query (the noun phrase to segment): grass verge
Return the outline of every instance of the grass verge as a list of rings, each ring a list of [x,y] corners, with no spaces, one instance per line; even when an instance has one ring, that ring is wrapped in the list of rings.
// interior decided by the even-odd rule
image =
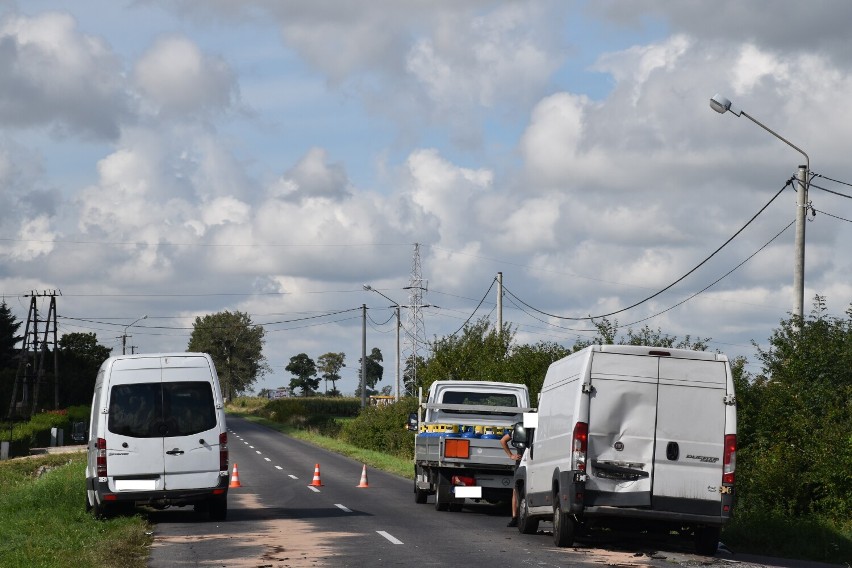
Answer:
[[[121,517],[105,521],[95,520],[85,509],[85,454],[58,454],[0,462],[0,533],[0,564],[7,568],[58,567],[145,567],[147,562],[148,547],[151,541],[149,524],[140,517]]]
[[[229,413],[255,423],[260,424],[283,433],[289,436],[346,456],[365,464],[369,467],[395,474],[413,480],[413,459],[402,459],[379,452],[371,450],[362,449],[334,438],[328,437],[309,430],[304,430],[292,427],[247,413],[230,411]]]

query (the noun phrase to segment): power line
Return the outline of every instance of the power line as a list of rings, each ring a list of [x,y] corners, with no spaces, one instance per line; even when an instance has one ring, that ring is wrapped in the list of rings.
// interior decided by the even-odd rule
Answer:
[[[839,220],[852,223],[852,220],[841,217],[818,209],[812,208],[811,208],[813,212],[818,212],[820,213]]]
[[[782,187],[752,218],[712,253],[693,268],[685,274],[664,288],[644,299],[624,308],[608,313],[595,316],[581,317],[570,317],[551,314],[535,308],[524,301],[504,286],[504,290],[528,308],[547,316],[565,320],[571,320],[578,321],[599,319],[627,311],[644,303],[658,296],[671,288],[686,278],[707,262],[732,241],[756,219],[791,183],[794,178],[792,176]]]
[[[491,291],[496,281],[496,276],[491,282],[491,284],[481,300],[477,306],[460,328],[450,335],[450,337],[454,336],[466,326],[481,306]]]

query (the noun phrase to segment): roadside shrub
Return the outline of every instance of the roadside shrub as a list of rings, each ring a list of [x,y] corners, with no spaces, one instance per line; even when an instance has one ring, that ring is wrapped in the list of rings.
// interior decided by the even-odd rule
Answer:
[[[379,451],[403,458],[412,458],[414,449],[414,434],[406,429],[409,414],[417,411],[417,400],[413,397],[405,397],[396,403],[384,406],[372,407],[367,407],[354,419],[343,424],[339,437],[344,441],[364,449]]]

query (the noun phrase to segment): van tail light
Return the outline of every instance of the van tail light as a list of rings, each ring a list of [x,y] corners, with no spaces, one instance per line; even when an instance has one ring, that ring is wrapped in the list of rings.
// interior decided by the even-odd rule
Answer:
[[[735,478],[736,458],[736,435],[732,434],[725,435],[724,444],[723,469],[723,476],[722,483],[725,485],[734,485]]]
[[[229,456],[228,443],[227,432],[222,432],[219,436],[219,446],[220,468],[220,472],[224,472],[227,474],[229,466]]]
[[[586,462],[588,439],[588,424],[583,422],[577,422],[574,427],[572,441],[572,470],[586,471]]]
[[[107,477],[107,446],[105,438],[98,438],[96,442],[96,475],[99,477]]]

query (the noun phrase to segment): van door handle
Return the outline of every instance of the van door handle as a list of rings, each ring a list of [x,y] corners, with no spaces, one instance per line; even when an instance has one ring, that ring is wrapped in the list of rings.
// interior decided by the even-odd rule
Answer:
[[[186,452],[177,448],[174,449],[166,452],[166,454],[171,455],[182,455]]]
[[[668,460],[673,461],[677,461],[679,456],[679,446],[677,442],[671,441],[667,444],[666,451],[666,456]]]

